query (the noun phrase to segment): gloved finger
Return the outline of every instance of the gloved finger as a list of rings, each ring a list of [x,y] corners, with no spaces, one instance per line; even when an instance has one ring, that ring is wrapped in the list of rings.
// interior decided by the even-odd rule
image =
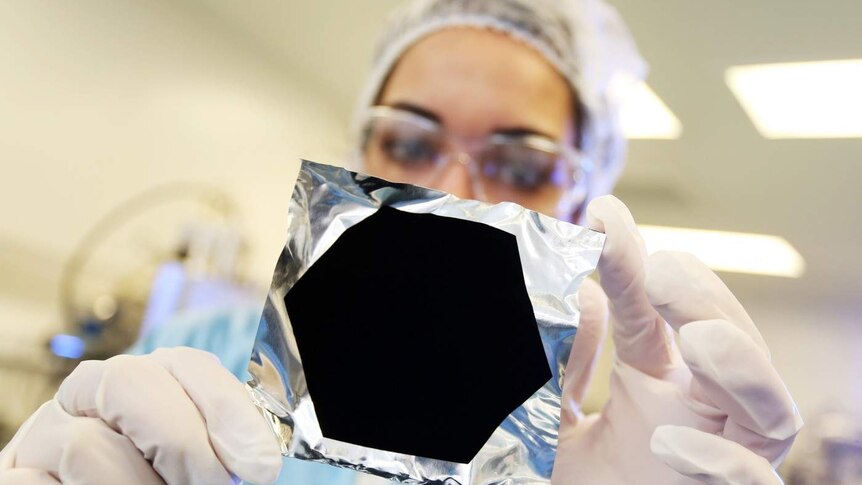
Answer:
[[[112,430],[102,421],[96,418],[70,416],[52,399],[38,411],[38,417],[18,445],[15,467],[43,470],[65,483],[74,484],[117,483],[133,483],[143,485],[159,485],[165,483],[129,439]]]
[[[664,318],[683,335],[692,321],[719,320],[738,329],[736,333],[727,328],[716,330],[722,335],[711,335],[707,327],[701,328],[697,339],[688,339],[688,350],[682,354],[696,376],[690,391],[694,398],[715,406],[731,416],[725,425],[724,436],[754,451],[774,463],[778,463],[785,455],[802,425],[802,421],[789,394],[769,361],[769,351],[763,338],[742,306],[718,276],[694,256],[686,253],[663,251],[651,255],[647,261],[646,289],[651,302]],[[765,392],[768,399],[760,395]]]
[[[645,247],[631,214],[622,202],[611,195],[594,199],[587,208],[588,225],[591,229],[605,233],[607,238],[598,266],[601,285],[609,299],[613,319],[612,330],[618,358],[623,362],[640,371],[654,377],[661,377],[679,365],[679,358],[673,342],[672,333],[648,300],[645,288]]]
[[[94,485],[106,483],[133,483],[137,485],[161,485],[165,483],[141,453],[128,438],[112,430],[102,421],[96,418],[75,418],[76,422],[69,430],[73,437],[64,448],[60,466],[59,476],[64,483],[79,485]]]
[[[221,366],[216,356],[193,348],[158,349],[150,355],[178,380],[203,416],[213,448],[221,461],[229,470],[242,479],[256,483],[272,483],[277,479],[283,462],[278,442],[252,401],[244,387],[228,370]]]
[[[673,251],[659,251],[647,257],[645,287],[650,303],[669,324],[677,331],[685,324],[695,321],[722,319],[731,322],[749,335],[754,342],[768,358],[769,353],[766,343],[750,317],[736,298],[718,276],[696,257],[688,253]]]
[[[656,457],[678,473],[709,485],[783,485],[782,481],[769,462],[738,444],[715,435],[687,427],[665,425],[655,429],[649,446]]]
[[[680,349],[683,357],[704,395],[729,417],[723,434],[725,438],[735,441],[772,462],[778,462],[789,449],[794,437],[802,427],[802,421],[798,410],[782,380],[768,358],[748,334],[738,327],[724,320],[710,320],[685,324],[680,331]]]
[[[593,374],[607,331],[607,319],[608,313],[607,298],[598,284],[592,280],[586,278],[579,289],[580,320],[571,351],[565,370],[565,376],[563,382],[563,404],[561,418],[565,424],[573,424],[576,419]]]
[[[60,482],[45,471],[33,469],[22,469],[15,469],[0,471],[0,485],[60,485]]]
[[[15,434],[6,446],[0,450],[0,471],[16,468],[17,455],[20,444],[24,439],[42,411],[52,402],[48,401],[41,406],[20,426]]]
[[[146,356],[132,356],[122,355],[103,361],[84,361],[62,383],[55,398],[66,412],[74,416],[100,418],[109,426],[129,438],[166,482],[173,484],[232,484],[232,478],[215,454],[211,446],[203,418],[181,385],[153,358]],[[219,393],[221,389],[213,388],[210,392]]]

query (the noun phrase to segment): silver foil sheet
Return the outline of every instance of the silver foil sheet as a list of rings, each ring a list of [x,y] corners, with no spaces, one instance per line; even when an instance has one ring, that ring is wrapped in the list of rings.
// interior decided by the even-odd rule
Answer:
[[[403,483],[461,485],[549,483],[557,445],[563,373],[579,321],[578,289],[585,278],[595,269],[606,237],[602,234],[531,211],[513,203],[487,204],[416,186],[398,184],[335,167],[303,161],[289,208],[288,238],[277,264],[248,368],[252,377],[247,386],[252,396],[269,421],[282,446],[283,455],[366,472]],[[516,236],[526,285],[553,378],[511,414],[499,426],[469,465],[368,448],[322,437],[284,300],[285,295],[310,266],[350,227],[365,219],[384,204],[413,213],[428,213],[484,223]],[[430,384],[420,382],[396,387],[405,390],[397,397],[408,407],[410,402],[436,393]]]

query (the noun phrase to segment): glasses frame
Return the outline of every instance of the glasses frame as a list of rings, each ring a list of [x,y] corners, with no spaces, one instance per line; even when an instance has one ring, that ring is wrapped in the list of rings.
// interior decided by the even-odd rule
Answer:
[[[411,111],[384,105],[375,105],[367,109],[360,120],[356,158],[364,168],[365,152],[369,138],[367,131],[371,122],[375,119],[395,120],[410,123],[428,131],[439,133],[443,142],[439,157],[435,160],[432,177],[436,179],[453,161],[465,166],[470,176],[471,186],[478,200],[488,201],[482,184],[480,180],[479,165],[475,155],[491,145],[515,144],[550,153],[556,153],[571,172],[571,185],[564,189],[557,211],[565,214],[573,205],[582,203],[585,199],[593,169],[591,161],[579,150],[574,146],[556,141],[543,135],[531,134],[514,136],[503,134],[493,134],[481,139],[467,139],[447,131],[441,123]]]

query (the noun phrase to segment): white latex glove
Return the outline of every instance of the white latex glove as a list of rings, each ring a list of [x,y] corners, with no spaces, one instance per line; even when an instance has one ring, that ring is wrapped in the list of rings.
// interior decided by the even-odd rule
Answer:
[[[684,253],[663,252],[648,256],[629,210],[617,199],[610,196],[593,200],[587,211],[590,228],[607,233],[607,242],[598,268],[602,289],[590,281],[581,290],[582,320],[565,377],[559,446],[552,481],[555,485],[687,484],[776,485],[783,483],[773,469],[781,462],[803,424],[796,407],[772,364],[766,345],[747,313],[719,278],[695,257]],[[600,413],[584,416],[579,410],[605,331],[608,299],[616,351],[610,385],[610,399]],[[673,331],[679,332],[679,348],[674,344]]]
[[[278,444],[240,382],[227,371],[212,354],[189,348],[159,349],[146,356],[119,356],[103,361],[84,361],[62,383],[54,399],[44,404],[22,427],[0,455],[0,485],[41,484],[225,484],[235,483],[237,478],[258,483],[271,483],[277,478],[282,462]]]

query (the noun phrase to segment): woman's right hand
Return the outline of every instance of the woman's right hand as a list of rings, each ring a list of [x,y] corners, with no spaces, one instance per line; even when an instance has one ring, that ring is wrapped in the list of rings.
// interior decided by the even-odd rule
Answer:
[[[119,356],[103,361],[84,361],[62,383],[54,399],[46,403],[29,418],[0,455],[0,485],[22,484],[95,483],[163,484],[232,484],[237,478],[256,483],[271,483],[277,479],[282,463],[278,444],[240,382],[224,368],[213,354],[189,348],[159,349],[145,356]]]

